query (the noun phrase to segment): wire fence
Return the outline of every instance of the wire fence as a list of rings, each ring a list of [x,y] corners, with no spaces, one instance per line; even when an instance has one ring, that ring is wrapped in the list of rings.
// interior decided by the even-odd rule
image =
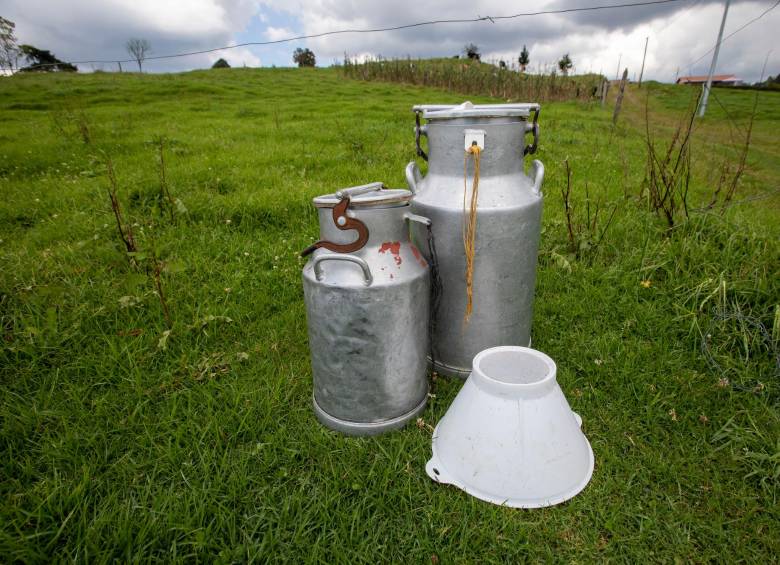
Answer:
[[[735,361],[741,359],[744,365],[763,355],[768,355],[774,367],[772,374],[764,374],[767,378],[771,376],[775,381],[780,380],[780,350],[777,339],[758,316],[746,314],[739,309],[718,306],[712,310],[708,324],[703,332],[700,344],[700,351],[710,367],[724,379],[733,372]],[[754,378],[755,382],[748,385],[731,382],[733,388],[745,391],[753,391],[765,385],[759,380]],[[728,359],[730,367],[723,366]],[[741,354],[733,352],[742,349]]]

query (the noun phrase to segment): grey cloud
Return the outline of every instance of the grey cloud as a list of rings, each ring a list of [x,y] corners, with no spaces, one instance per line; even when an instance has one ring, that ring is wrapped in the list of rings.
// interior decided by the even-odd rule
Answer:
[[[433,26],[373,35],[335,36],[309,42],[325,59],[338,58],[345,51],[352,54],[371,53],[389,57],[410,55],[414,57],[449,56],[460,52],[465,43],[475,42],[487,57],[515,60],[524,43],[531,49],[532,64],[553,64],[564,52],[571,52],[578,71],[601,70],[612,76],[619,57],[631,73],[639,73],[645,33],[651,38],[645,77],[673,81],[678,66],[681,74],[706,72],[710,59],[706,57],[691,68],[687,68],[689,63],[714,45],[723,3],[713,0],[691,0],[686,2],[641,7],[518,18],[511,20]],[[327,15],[330,26],[335,18],[344,27],[377,27],[435,18],[450,18],[508,14],[506,6],[496,2],[483,2],[471,8],[447,9],[444,2],[419,3],[406,0],[397,0],[391,4],[381,2],[373,9],[354,10],[354,5],[329,2],[313,3],[303,21],[307,32],[325,31],[317,21]],[[765,54],[773,45],[772,35],[768,30],[775,27],[780,13],[778,9],[724,45],[718,68],[720,72],[732,72],[751,82],[758,79]],[[730,11],[727,33],[773,5],[767,1],[734,0]],[[539,6],[539,10],[582,6],[581,2],[558,0]],[[609,3],[602,0],[588,4]]]
[[[341,60],[344,53],[382,55],[388,57],[448,57],[460,53],[466,43],[475,42],[487,58],[515,61],[524,43],[531,49],[532,66],[552,64],[565,52],[571,52],[577,71],[601,70],[612,76],[619,56],[632,73],[640,66],[645,34],[650,36],[646,77],[672,81],[678,66],[681,73],[704,73],[710,60],[706,58],[689,69],[685,66],[714,44],[723,2],[714,0],[690,0],[671,4],[502,20],[428,26],[376,34],[347,34],[289,44],[289,50],[306,45],[313,48],[321,65]],[[139,36],[150,40],[155,54],[200,50],[227,44],[266,8],[285,12],[299,21],[298,29],[307,34],[347,28],[360,29],[402,25],[418,21],[500,15],[523,11],[579,7],[585,3],[573,0],[555,0],[511,6],[504,0],[485,0],[457,4],[444,0],[274,0],[218,0],[221,15],[213,23],[198,17],[196,6],[209,4],[206,0],[188,3],[180,0],[181,9],[164,17],[155,17],[171,2],[161,2],[159,10],[148,0],[137,0],[136,5],[123,0],[4,0],[3,15],[17,22],[19,39],[53,51],[62,59],[127,59],[123,45],[129,37]],[[779,8],[728,42],[722,52],[719,71],[736,73],[749,80],[757,80],[765,54],[771,48],[780,13]],[[732,30],[773,4],[767,0],[733,0],[727,30]],[[202,67],[209,63],[206,56],[149,62],[149,69],[159,71]],[[771,55],[769,73],[776,74],[780,69],[780,51]],[[622,0],[588,0],[587,4],[618,3]],[[272,50],[258,47],[253,50],[260,58]]]
[[[115,3],[84,0],[72,0],[66,3],[55,0],[11,0],[3,9],[3,15],[16,23],[19,41],[50,50],[63,60],[75,61],[95,59],[113,61],[130,58],[125,49],[126,40],[132,37],[140,37],[149,40],[152,46],[152,55],[194,51],[228,44],[236,31],[241,29],[256,10],[254,5],[247,2],[232,2],[224,0],[220,3],[224,11],[223,22],[216,22],[211,30],[198,29],[188,30],[185,24],[172,29],[153,24],[140,11]],[[209,63],[206,56],[194,56],[178,59],[150,61],[146,68],[163,71],[202,67]],[[81,69],[100,68],[116,68],[113,63],[101,64],[81,64]],[[180,18],[186,22],[189,15],[183,8]]]
[[[637,26],[655,19],[671,17],[680,12],[708,2],[700,0],[688,0],[673,3],[588,11],[584,11],[568,13],[565,17],[573,23],[603,30],[615,30],[619,29],[630,30]],[[556,0],[549,5],[547,9],[564,9],[581,7],[582,3],[569,0]],[[626,4],[641,1],[639,0],[628,0],[624,1],[612,0],[604,1],[593,2],[593,5]]]

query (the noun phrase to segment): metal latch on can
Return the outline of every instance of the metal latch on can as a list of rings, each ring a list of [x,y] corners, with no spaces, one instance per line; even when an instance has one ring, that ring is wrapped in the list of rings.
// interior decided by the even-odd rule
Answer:
[[[485,137],[486,133],[484,130],[470,129],[465,129],[464,132],[464,150],[468,151],[473,145],[477,145],[480,149],[480,150],[484,150],[485,146]]]

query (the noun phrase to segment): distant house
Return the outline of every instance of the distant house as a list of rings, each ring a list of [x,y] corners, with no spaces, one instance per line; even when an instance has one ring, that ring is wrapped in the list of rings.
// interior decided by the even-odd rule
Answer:
[[[734,75],[728,74],[730,75],[713,75],[712,80],[712,84],[716,86],[720,85],[725,86],[737,86],[743,84],[743,81]],[[706,74],[701,76],[687,76],[679,77],[676,82],[678,84],[683,84],[702,85],[707,82],[707,78]]]

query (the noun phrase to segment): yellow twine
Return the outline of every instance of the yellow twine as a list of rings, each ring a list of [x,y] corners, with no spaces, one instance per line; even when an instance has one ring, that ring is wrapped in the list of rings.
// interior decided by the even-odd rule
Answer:
[[[478,191],[479,184],[481,148],[475,143],[464,152],[464,184],[463,203],[464,211],[463,234],[464,249],[466,261],[466,269],[465,273],[467,298],[466,311],[464,317],[464,324],[468,323],[473,310],[473,280],[476,232]],[[473,156],[474,162],[474,174],[470,199],[470,204],[467,210],[467,176],[467,168],[469,155]]]

